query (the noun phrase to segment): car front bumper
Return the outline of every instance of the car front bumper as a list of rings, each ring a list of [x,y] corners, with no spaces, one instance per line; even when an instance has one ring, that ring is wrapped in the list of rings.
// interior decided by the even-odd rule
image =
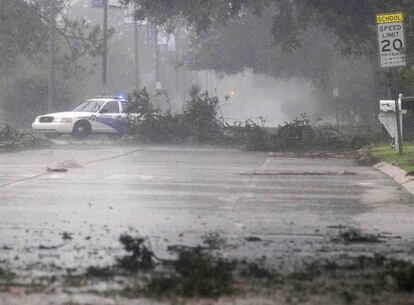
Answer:
[[[32,124],[32,128],[35,132],[50,133],[55,133],[68,134],[72,133],[73,128],[73,124],[65,123],[58,123],[54,122],[48,123],[33,122]]]

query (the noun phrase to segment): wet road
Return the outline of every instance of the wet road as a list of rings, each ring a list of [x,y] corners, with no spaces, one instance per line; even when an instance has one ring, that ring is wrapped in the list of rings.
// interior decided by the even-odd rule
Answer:
[[[371,168],[355,166],[350,160],[291,158],[270,156],[263,153],[249,153],[230,149],[214,148],[144,146],[140,147],[104,145],[60,145],[52,149],[0,155],[0,262],[23,274],[35,271],[42,273],[65,272],[67,268],[75,268],[110,264],[122,251],[118,238],[120,234],[127,232],[148,237],[152,247],[159,257],[167,257],[166,247],[177,244],[196,245],[201,243],[205,234],[215,232],[225,238],[227,245],[221,250],[226,256],[251,259],[266,256],[270,262],[290,269],[300,262],[329,257],[340,257],[345,254],[356,255],[376,252],[400,256],[414,253],[414,202],[412,197],[391,179]],[[347,243],[335,241],[340,231],[357,228],[365,233],[380,234],[380,243]],[[47,167],[57,167],[60,161],[73,166],[66,173],[45,172]]]

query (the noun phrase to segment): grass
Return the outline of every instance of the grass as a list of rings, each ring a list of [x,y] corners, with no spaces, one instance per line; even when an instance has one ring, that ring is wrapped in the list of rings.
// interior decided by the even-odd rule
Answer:
[[[372,149],[372,154],[378,159],[399,167],[409,172],[414,171],[414,143],[404,143],[403,149],[404,153],[401,157],[396,150],[392,148],[388,145],[384,145],[376,146]]]

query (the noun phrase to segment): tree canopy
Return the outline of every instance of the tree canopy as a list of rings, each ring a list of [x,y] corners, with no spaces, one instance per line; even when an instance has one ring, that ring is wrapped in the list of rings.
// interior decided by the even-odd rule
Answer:
[[[0,2],[0,26],[3,30],[0,33],[0,66],[8,65],[18,54],[22,54],[26,56],[33,56],[41,52],[46,52],[45,43],[47,39],[45,26],[41,19],[32,13],[35,9],[35,5],[25,1],[5,0]]]
[[[49,59],[48,55],[49,43],[49,27],[50,13],[48,0],[29,1],[25,0],[1,0],[0,5],[0,25],[2,29],[0,33],[0,97],[2,109],[7,112],[7,119],[22,126],[32,120],[35,113],[39,114],[45,111],[45,101],[47,100]],[[102,42],[102,36],[99,26],[93,26],[84,19],[75,20],[68,17],[68,7],[74,1],[64,0],[56,0],[57,13],[56,18],[56,88],[57,92],[55,103],[57,109],[71,107],[67,104],[71,100],[68,88],[68,80],[86,70],[85,58],[100,54]]]
[[[0,67],[8,67],[17,59],[21,56],[28,57],[34,59],[41,60],[43,54],[46,54],[48,47],[49,31],[48,27],[49,19],[49,10],[48,1],[5,0],[0,2],[0,25],[3,30],[0,34]],[[72,20],[65,14],[65,9],[68,4],[66,0],[58,0],[56,4],[58,9],[57,19],[58,49],[58,64],[66,76],[73,75],[74,71],[78,68],[76,64],[79,59],[88,55],[96,55],[100,52],[102,41],[101,32],[98,26],[91,27],[89,23],[84,20]]]
[[[383,12],[402,11],[408,15],[408,35],[412,37],[412,23],[414,16],[414,3],[409,0],[319,0],[315,1],[301,0],[162,0],[123,0],[127,2],[134,2],[137,8],[136,13],[138,18],[150,17],[153,21],[159,24],[181,21],[192,27],[198,33],[209,30],[217,24],[227,24],[231,18],[250,12],[259,17],[270,8],[274,6],[272,20],[272,33],[275,41],[290,50],[298,46],[300,42],[299,36],[310,27],[318,27],[331,32],[338,37],[343,51],[347,53],[362,54],[368,52],[373,52],[376,43],[375,28],[375,14]]]

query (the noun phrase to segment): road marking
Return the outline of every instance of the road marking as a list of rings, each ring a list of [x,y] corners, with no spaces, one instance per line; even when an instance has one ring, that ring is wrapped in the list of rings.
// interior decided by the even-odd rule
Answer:
[[[22,178],[5,183],[1,184],[0,183],[0,188],[3,188],[21,183],[48,175],[52,173],[47,171],[45,172],[28,177]],[[80,164],[83,166],[101,162],[126,156],[131,155],[138,152],[142,150],[143,149],[137,149],[124,153],[119,154],[105,158],[89,161],[83,164]],[[52,178],[57,178],[53,176],[52,176]]]
[[[361,186],[374,186],[375,184],[376,183],[366,182],[359,182],[361,183],[357,183]]]
[[[137,152],[141,151],[141,149],[136,149],[129,152],[118,154],[113,156],[100,159],[89,161],[83,164],[83,165],[87,165],[100,162],[109,160],[119,158],[125,156],[131,155]]]
[[[0,188],[3,188],[12,185],[16,184],[30,180],[32,180],[46,175],[50,174],[49,172],[46,172],[32,176],[24,178],[23,178],[6,183],[0,185]]]

